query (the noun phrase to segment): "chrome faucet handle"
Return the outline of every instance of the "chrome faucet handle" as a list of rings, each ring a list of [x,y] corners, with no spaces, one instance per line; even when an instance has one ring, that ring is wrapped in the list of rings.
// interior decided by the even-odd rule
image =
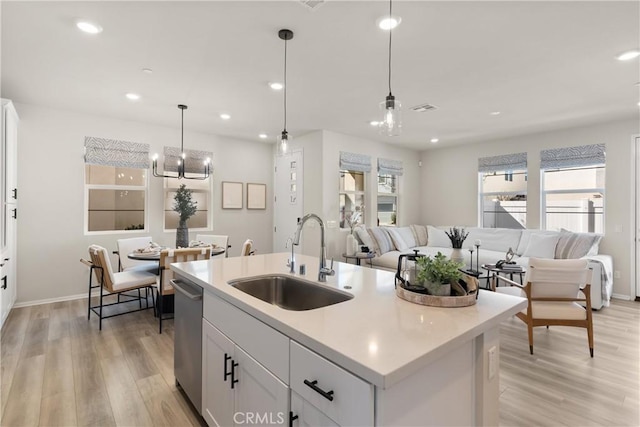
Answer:
[[[286,266],[289,267],[289,272],[293,274],[295,273],[295,262],[294,255],[295,257],[294,250],[294,243],[293,238],[289,237],[286,242],[285,248],[286,247],[287,249],[289,246],[290,241],[291,243],[291,257],[287,262]]]
[[[332,276],[336,273],[335,272],[333,269],[334,260],[332,257],[331,262],[331,266],[327,268],[328,267],[323,267],[320,269],[320,273],[325,275]]]

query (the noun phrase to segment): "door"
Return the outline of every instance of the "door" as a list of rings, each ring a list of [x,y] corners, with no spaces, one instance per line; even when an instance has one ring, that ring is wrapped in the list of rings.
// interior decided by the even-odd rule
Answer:
[[[295,417],[292,424],[295,427],[337,427],[338,425],[326,415],[295,392],[291,390],[291,416]]]
[[[640,298],[640,135],[635,140],[635,148],[636,158],[635,165],[636,193],[635,197],[636,201],[636,219],[635,223],[636,227],[635,240],[635,293],[636,299]]]
[[[234,391],[231,387],[231,379],[229,375],[225,376],[225,372],[230,373],[234,355],[235,347],[234,343],[207,321],[203,318],[202,367],[202,415],[209,426],[225,427],[234,425]]]
[[[239,364],[236,368],[238,382],[235,389],[235,425],[244,425],[249,424],[253,426],[265,425],[281,425],[288,421],[289,406],[288,391],[288,386],[281,381],[240,348],[236,346],[235,355],[235,361]]]
[[[286,155],[276,156],[275,180],[274,223],[274,239],[273,252],[285,252],[287,239],[295,234],[297,224],[297,220],[303,216],[303,154],[302,150],[295,150]]]

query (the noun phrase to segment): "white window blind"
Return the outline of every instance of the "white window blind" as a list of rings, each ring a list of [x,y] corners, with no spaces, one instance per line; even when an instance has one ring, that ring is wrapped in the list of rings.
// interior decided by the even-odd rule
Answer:
[[[361,172],[371,172],[371,157],[367,155],[360,154],[347,152],[340,152],[340,170],[356,171]]]
[[[591,166],[605,164],[606,157],[605,144],[594,144],[581,146],[542,150],[541,153],[541,169],[548,169],[569,168]]]
[[[527,170],[527,153],[515,153],[513,154],[501,155],[497,156],[478,158],[478,171],[484,173],[502,172],[506,171],[521,170]]]
[[[212,159],[212,153],[207,151],[193,150],[184,150],[186,155],[185,164],[185,173],[202,174],[205,169],[205,162],[207,158]],[[164,146],[164,170],[171,172],[178,172],[178,161],[181,160],[181,150],[177,147],[170,147]]]
[[[378,171],[379,175],[390,175],[403,176],[403,165],[402,161],[380,158],[378,160]]]
[[[85,137],[85,163],[91,165],[111,166],[116,167],[147,169],[149,166],[149,145],[147,144],[94,137]]]

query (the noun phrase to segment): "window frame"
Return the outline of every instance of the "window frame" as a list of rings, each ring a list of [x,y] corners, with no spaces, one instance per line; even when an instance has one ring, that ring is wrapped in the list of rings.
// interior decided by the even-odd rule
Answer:
[[[189,227],[190,231],[213,231],[213,175],[208,175],[210,176],[206,179],[207,183],[207,190],[197,189],[192,189],[187,186],[193,193],[208,193],[207,218],[207,227]],[[167,211],[164,204],[167,197],[167,192],[175,192],[177,188],[170,188],[166,186],[169,179],[179,180],[177,178],[162,178],[162,200],[163,204],[162,215],[162,224],[164,233],[172,233],[177,230],[174,228],[166,228],[166,215]],[[198,181],[205,181],[205,180],[197,180]],[[187,181],[193,181],[192,179]]]
[[[378,171],[377,175],[376,190],[376,219],[378,223],[379,219],[379,215],[380,211],[378,210],[379,200],[379,196],[390,197],[395,198],[395,211],[396,219],[395,224],[388,224],[383,226],[390,227],[399,227],[399,199],[400,175],[385,173],[387,174],[380,174]],[[380,177],[395,177],[395,192],[391,193],[379,192]]]
[[[484,186],[483,174],[491,175],[487,172],[482,172],[478,171],[478,226],[481,228],[485,228],[484,221],[484,197],[501,196],[511,196],[524,195],[526,204],[525,211],[525,220],[528,214],[529,205],[528,183],[523,191],[499,191],[483,192]],[[520,174],[527,176],[529,171],[526,169],[515,169],[513,170],[495,171],[493,175],[501,176]],[[526,224],[523,224],[523,228],[526,228]],[[495,227],[486,227],[489,228],[497,228]],[[525,182],[529,182],[526,179]]]
[[[586,194],[601,193],[603,197],[602,208],[602,233],[594,233],[600,235],[605,235],[606,219],[606,164],[598,164],[584,167],[572,167],[548,169],[540,169],[540,220],[541,230],[547,230],[547,205],[546,196],[549,194]],[[554,172],[581,169],[600,169],[601,167],[605,172],[605,187],[586,187],[577,189],[559,190],[545,190],[545,174],[548,172]]]
[[[102,235],[125,234],[143,234],[149,232],[149,174],[147,169],[144,173],[144,185],[129,185],[125,186],[121,185],[87,184],[87,167],[92,165],[82,162],[83,170],[84,200],[84,235]],[[89,231],[89,194],[91,190],[135,191],[140,191],[144,190],[144,229],[126,230],[109,230]],[[117,168],[116,166],[102,165],[103,166]],[[136,168],[128,168],[131,169],[138,169]]]
[[[367,172],[354,170],[344,169],[339,169],[339,174],[348,173],[361,173],[363,177],[363,191],[349,191],[340,189],[340,182],[341,176],[339,176],[338,183],[338,194],[339,220],[338,225],[340,229],[350,229],[346,221],[344,223],[342,216],[340,199],[342,195],[353,195],[356,201],[356,196],[361,195],[363,202],[361,212],[361,219],[359,220],[359,224],[366,224],[366,204],[367,196],[366,198],[367,180]]]

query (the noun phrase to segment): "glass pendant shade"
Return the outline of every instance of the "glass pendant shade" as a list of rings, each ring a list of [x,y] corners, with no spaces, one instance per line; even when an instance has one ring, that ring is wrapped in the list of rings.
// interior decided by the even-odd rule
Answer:
[[[278,150],[279,154],[287,154],[288,150],[290,141],[287,131],[283,131],[278,139]]]
[[[380,134],[390,136],[396,136],[400,135],[402,125],[401,102],[391,95],[388,95],[386,100],[380,103],[381,118],[379,126],[379,130]]]

